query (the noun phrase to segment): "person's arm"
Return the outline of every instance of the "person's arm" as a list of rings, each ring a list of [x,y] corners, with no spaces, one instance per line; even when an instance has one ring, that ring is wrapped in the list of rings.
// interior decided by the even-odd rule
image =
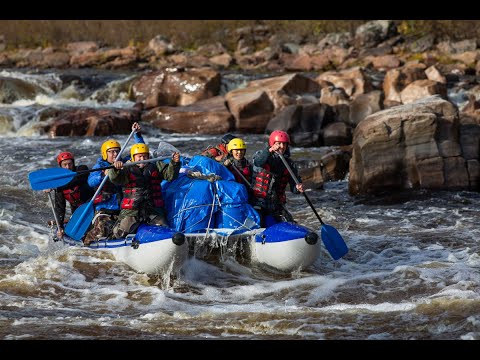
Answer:
[[[122,168],[122,169],[113,168],[111,169],[106,170],[106,174],[109,176],[109,180],[114,184],[119,185],[126,185],[128,182],[128,170]]]
[[[136,121],[133,125],[132,123],[132,131],[135,130],[134,135],[134,143],[136,144],[140,143],[145,144],[145,142],[141,133],[141,126]]]
[[[145,144],[145,142],[141,133],[134,133],[134,140],[135,144],[136,144],[140,143]]]
[[[88,184],[89,173],[86,173],[76,177],[76,181],[75,185],[78,185],[80,188],[80,198],[82,202],[83,203],[88,202],[92,197],[94,193],[94,189]],[[87,171],[89,170],[88,166],[84,165],[81,165],[76,168],[77,173],[79,171]]]
[[[165,180],[170,181],[174,180],[178,177],[180,168],[181,166],[179,153],[174,153],[171,160],[168,165],[161,161],[156,162],[157,169],[159,170],[162,175],[162,178]]]
[[[289,181],[291,192],[297,194],[304,191],[303,187],[302,180],[299,174],[297,166],[295,162],[288,158],[286,159],[295,176],[298,180],[299,184],[297,185],[294,179],[290,176],[289,177]]]
[[[216,159],[214,158],[219,155],[218,152],[218,150],[214,147],[209,147],[201,153],[201,155],[212,159]]]
[[[229,155],[228,154],[226,158],[223,162],[223,165],[228,168],[231,172],[233,172],[231,168],[231,167],[234,162],[233,160],[234,160],[233,156]]]
[[[90,201],[95,192],[93,188],[89,186],[86,180],[84,182],[80,184],[80,198],[83,204],[89,201]]]
[[[259,167],[263,167],[267,162],[271,154],[269,150],[269,148],[266,148],[262,150],[259,150],[254,154],[252,159],[253,165]]]
[[[217,156],[214,158],[217,162],[222,163],[229,155],[227,148],[225,144],[220,144],[216,146],[217,150]]]
[[[63,193],[61,190],[55,189],[54,191],[55,193],[54,210],[57,215],[59,223],[59,227],[62,228],[64,227],[64,223],[66,208],[66,201]]]
[[[103,171],[94,171],[96,172],[91,172],[88,176],[88,185],[93,188],[95,188],[99,186],[102,181],[104,176]],[[92,169],[96,169],[101,167],[101,165],[97,162],[92,168]]]
[[[141,133],[140,130],[138,130],[134,134],[134,143],[137,144],[142,143],[140,144],[145,144],[145,142]],[[128,154],[121,158],[121,161],[125,163],[128,161],[132,160],[130,155]],[[134,128],[135,124],[137,124],[138,129],[139,129],[140,129],[140,125],[138,125],[138,123],[134,123],[132,127],[132,130],[136,129]]]

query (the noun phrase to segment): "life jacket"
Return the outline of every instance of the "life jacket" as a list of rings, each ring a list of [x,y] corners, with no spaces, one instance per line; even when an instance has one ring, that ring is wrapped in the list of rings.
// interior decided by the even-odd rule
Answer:
[[[214,159],[217,161],[221,161],[225,159],[228,156],[227,145],[226,145],[222,143],[214,147],[209,147],[200,154]],[[215,158],[219,156],[223,156],[222,157],[221,159],[217,159]]]
[[[116,186],[108,180],[107,180],[100,192],[94,199],[93,204],[97,204],[109,201],[114,194],[118,193],[118,187]]]
[[[94,194],[90,192],[90,189],[86,183],[88,175],[87,176],[83,175],[78,177],[72,181],[64,187],[60,187],[58,190],[62,192],[65,200],[69,202],[72,210],[74,210],[87,201],[86,197],[90,197]],[[84,165],[79,165],[78,167],[74,167],[72,171],[83,171],[88,170],[88,167]]]
[[[252,174],[251,167],[246,159],[245,158],[243,162],[244,166],[240,161],[234,160],[233,159],[233,164],[229,166],[235,166],[238,171],[243,175],[250,185]],[[231,171],[235,178],[236,182],[246,185],[244,180],[242,178],[238,173],[238,172],[233,169],[228,168]]]
[[[133,167],[128,170],[128,177],[129,181],[123,188],[123,192],[124,196],[121,203],[121,208],[134,210],[138,209],[147,202],[151,202],[155,208],[160,208],[164,207],[164,201],[162,196],[161,185],[162,178],[156,166],[150,163],[142,169],[136,166]]]
[[[289,181],[289,172],[285,167],[279,176],[273,173],[269,164],[265,164],[264,167],[259,170],[254,174],[254,178],[253,191],[254,197],[264,199],[268,198],[272,199],[276,196],[277,200],[282,204],[286,203],[286,187]]]
[[[83,204],[81,197],[80,185],[67,189],[63,189],[62,192],[64,196],[65,200],[69,202],[72,208],[76,208]]]

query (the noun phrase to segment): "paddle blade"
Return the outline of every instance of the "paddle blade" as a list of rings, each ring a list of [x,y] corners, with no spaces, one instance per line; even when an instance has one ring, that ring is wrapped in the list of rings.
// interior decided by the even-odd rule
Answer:
[[[327,250],[334,260],[337,260],[347,254],[348,248],[345,242],[342,237],[337,230],[333,227],[327,224],[323,224],[321,230],[321,237],[324,244]]]
[[[168,158],[171,157],[174,152],[180,152],[176,147],[169,143],[164,141],[160,141],[157,150],[155,150],[153,154],[155,158],[156,157],[164,157]]]
[[[50,169],[45,169],[34,171],[29,174],[29,180],[32,190],[42,190],[56,188],[68,184],[76,175],[76,173],[64,168],[48,168]]]
[[[67,224],[65,228],[65,233],[70,237],[78,241],[82,239],[91,223],[93,219],[94,215],[93,201],[91,201],[82,205],[75,211]]]

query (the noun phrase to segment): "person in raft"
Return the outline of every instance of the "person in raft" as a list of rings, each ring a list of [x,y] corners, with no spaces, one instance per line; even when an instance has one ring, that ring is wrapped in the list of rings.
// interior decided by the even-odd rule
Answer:
[[[290,137],[286,132],[279,130],[275,130],[270,134],[267,147],[256,152],[253,157],[253,206],[259,213],[261,217],[261,227],[267,227],[276,223],[285,221],[294,222],[294,219],[286,207],[286,188],[289,183],[292,193],[299,193],[305,191],[295,163],[290,158]],[[282,154],[299,181],[298,186],[290,175],[278,153]]]
[[[167,215],[162,194],[161,184],[162,180],[172,181],[178,177],[180,168],[180,155],[177,151],[172,154],[171,161],[167,164],[161,161],[138,164],[126,167],[122,161],[114,161],[115,168],[107,170],[108,175],[113,184],[122,185],[123,197],[121,204],[121,210],[116,224],[113,229],[113,235],[117,238],[122,238],[129,234],[136,232],[136,228],[142,223],[154,225],[168,226]],[[146,144],[134,144],[131,149],[131,160],[135,162],[150,159],[149,148]]]

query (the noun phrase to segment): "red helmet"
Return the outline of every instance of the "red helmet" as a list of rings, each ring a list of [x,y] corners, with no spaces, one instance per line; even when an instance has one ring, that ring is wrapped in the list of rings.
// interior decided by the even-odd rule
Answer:
[[[289,136],[286,132],[278,130],[274,130],[270,135],[269,140],[269,146],[271,146],[276,142],[285,142],[289,144],[290,144],[290,140]]]
[[[60,166],[61,164],[61,162],[65,160],[72,159],[70,160],[74,161],[74,157],[72,153],[68,152],[61,152],[57,157],[57,161]]]

